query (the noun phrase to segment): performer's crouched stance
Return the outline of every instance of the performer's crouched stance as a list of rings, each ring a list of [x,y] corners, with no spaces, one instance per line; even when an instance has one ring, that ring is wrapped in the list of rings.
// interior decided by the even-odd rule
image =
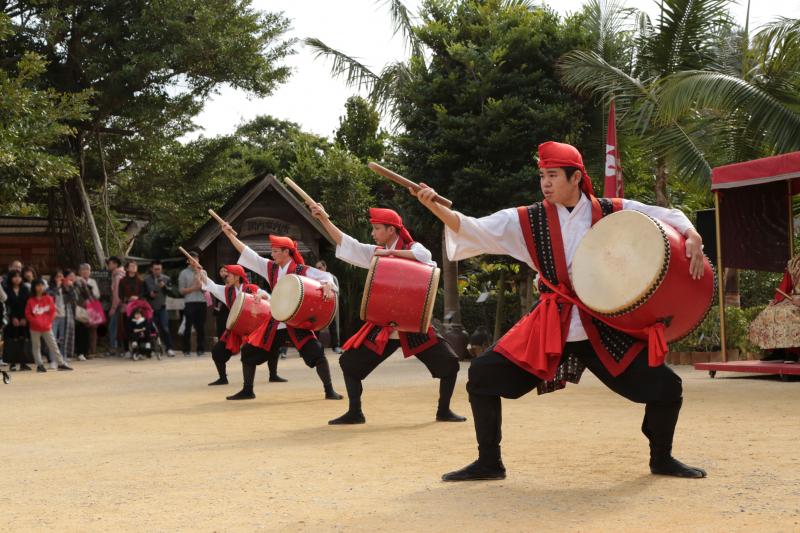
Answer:
[[[705,470],[685,465],[672,457],[672,441],[682,401],[681,379],[664,364],[665,343],[648,344],[621,331],[590,315],[577,304],[570,275],[572,262],[578,244],[594,223],[615,211],[633,209],[666,222],[686,237],[685,250],[692,278],[699,279],[704,273],[701,237],[681,211],[651,206],[624,199],[595,198],[579,152],[570,145],[548,142],[539,146],[541,188],[546,200],[528,206],[506,209],[479,219],[466,216],[434,202],[435,191],[425,186],[417,193],[418,199],[447,225],[445,235],[447,254],[452,261],[485,253],[510,255],[537,270],[540,298],[536,307],[516,324],[487,352],[472,362],[467,385],[478,442],[478,459],[464,468],[444,475],[444,481],[503,479],[506,473],[501,456],[501,398],[516,399],[537,388],[541,394],[564,388],[567,382],[577,383],[586,367],[613,391],[635,402],[646,404],[642,430],[650,443],[650,467],[651,473],[692,478],[706,477]]]

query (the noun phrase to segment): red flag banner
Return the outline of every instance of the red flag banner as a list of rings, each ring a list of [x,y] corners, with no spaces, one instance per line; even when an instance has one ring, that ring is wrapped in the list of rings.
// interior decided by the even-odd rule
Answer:
[[[612,99],[609,115],[609,120],[607,134],[604,191],[603,196],[609,198],[617,197],[622,198],[624,194],[621,165],[617,142],[615,112],[615,105]]]

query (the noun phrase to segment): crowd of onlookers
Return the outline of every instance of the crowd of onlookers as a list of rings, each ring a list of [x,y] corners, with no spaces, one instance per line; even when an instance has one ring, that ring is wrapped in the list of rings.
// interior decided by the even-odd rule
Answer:
[[[205,348],[205,325],[207,310],[213,303],[203,290],[196,272],[187,266],[180,274],[176,288],[159,260],[151,261],[147,275],[141,276],[136,260],[123,261],[111,256],[106,263],[106,271],[93,275],[90,264],[80,264],[77,270],[61,269],[43,276],[32,265],[25,265],[19,260],[12,261],[0,278],[0,365],[11,370],[32,370],[31,364],[40,372],[46,372],[48,367],[64,371],[72,370],[71,363],[76,360],[83,361],[101,354],[135,359],[163,354],[171,357],[175,355],[167,303],[170,297],[183,299],[183,309],[180,313],[181,323],[178,332],[183,338],[184,355],[190,355],[192,328],[197,334],[197,356],[203,356]],[[98,352],[98,339],[105,340],[102,352]]]

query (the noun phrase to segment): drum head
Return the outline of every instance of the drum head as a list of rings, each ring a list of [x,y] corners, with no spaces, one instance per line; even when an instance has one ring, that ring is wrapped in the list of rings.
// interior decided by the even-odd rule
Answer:
[[[289,274],[280,279],[276,285],[272,293],[270,302],[272,315],[277,321],[284,322],[291,319],[297,312],[302,302],[303,296],[303,283],[299,276],[295,274]]]
[[[607,315],[621,313],[638,305],[654,291],[662,280],[669,262],[669,243],[660,224],[648,216],[633,210],[625,210],[606,216],[594,225],[578,245],[572,264],[572,284],[579,299],[592,310]]]
[[[244,294],[240,292],[235,299],[233,304],[231,307],[226,323],[226,329],[232,329],[236,322],[242,310],[245,299]]]

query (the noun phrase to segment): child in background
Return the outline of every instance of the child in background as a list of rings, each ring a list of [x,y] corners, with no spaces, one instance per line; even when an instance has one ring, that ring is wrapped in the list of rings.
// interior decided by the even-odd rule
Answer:
[[[25,311],[25,315],[29,326],[34,359],[38,372],[46,372],[41,355],[41,342],[43,338],[49,350],[55,358],[58,370],[67,371],[74,370],[64,362],[52,331],[52,326],[56,313],[56,306],[53,298],[45,293],[45,284],[43,280],[37,279],[32,282],[32,289],[31,296],[28,300]]]

